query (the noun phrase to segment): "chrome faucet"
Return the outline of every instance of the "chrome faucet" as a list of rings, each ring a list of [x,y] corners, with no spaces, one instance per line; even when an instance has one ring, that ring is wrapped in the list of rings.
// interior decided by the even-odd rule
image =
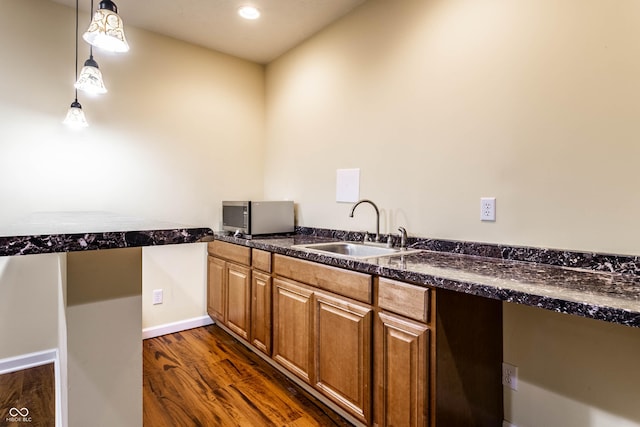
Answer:
[[[359,201],[353,206],[350,214],[349,217],[353,218],[356,207],[363,203],[368,203],[372,205],[375,210],[376,214],[376,232],[375,241],[378,242],[380,241],[380,235],[379,231],[380,225],[380,215],[379,210],[375,203],[370,200],[367,199],[363,199]]]
[[[407,236],[407,232],[405,228],[403,227],[399,227],[398,230],[400,233],[400,248],[405,249],[406,249],[407,245],[407,241],[408,237]]]

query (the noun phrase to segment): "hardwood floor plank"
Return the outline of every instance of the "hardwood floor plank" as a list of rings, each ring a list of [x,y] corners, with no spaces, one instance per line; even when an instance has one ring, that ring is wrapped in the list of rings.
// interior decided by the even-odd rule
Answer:
[[[55,381],[54,364],[51,363],[15,372],[0,375],[0,426],[26,425],[37,427],[55,427]],[[6,422],[7,418],[11,419],[12,415],[25,416],[31,421],[28,422]],[[22,415],[16,414],[19,409]]]
[[[242,426],[331,426],[344,427],[352,425],[304,391],[271,366],[217,326],[212,325],[145,340],[143,346],[144,374],[143,401],[144,425],[149,427],[180,426]]]

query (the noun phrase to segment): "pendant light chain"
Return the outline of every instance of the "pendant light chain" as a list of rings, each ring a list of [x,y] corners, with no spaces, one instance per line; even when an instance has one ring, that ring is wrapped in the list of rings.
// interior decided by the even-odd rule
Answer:
[[[91,0],[90,7],[90,21],[93,17],[93,14],[94,2],[95,1]],[[93,59],[92,51],[93,45],[91,44],[89,44],[90,50],[90,58]]]
[[[79,128],[88,126],[82,107],[78,100],[77,87],[76,89],[74,84],[74,99],[63,121],[64,124],[74,128]],[[76,80],[78,76],[78,37],[79,27],[78,0],[76,0],[76,11],[75,34],[75,58],[74,69]]]
[[[78,41],[79,23],[78,12],[79,0],[76,0],[76,10],[75,33],[75,81],[77,81],[78,77]],[[75,88],[75,100],[77,103],[77,88]]]

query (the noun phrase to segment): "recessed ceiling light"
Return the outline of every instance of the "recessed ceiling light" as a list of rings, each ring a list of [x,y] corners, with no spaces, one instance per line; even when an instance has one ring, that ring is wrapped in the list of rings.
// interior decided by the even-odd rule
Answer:
[[[246,19],[253,20],[258,19],[260,16],[260,11],[256,8],[252,6],[243,6],[238,9],[238,14],[242,17]]]

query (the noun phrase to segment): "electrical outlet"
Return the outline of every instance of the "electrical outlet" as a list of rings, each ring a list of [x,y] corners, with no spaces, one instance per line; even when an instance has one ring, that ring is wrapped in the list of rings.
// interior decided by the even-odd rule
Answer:
[[[502,385],[507,386],[513,390],[517,391],[518,387],[518,369],[516,366],[503,362],[502,365]]]
[[[481,221],[496,221],[496,197],[482,197],[481,200],[481,206],[480,217]]]
[[[163,304],[163,290],[161,289],[155,289],[157,290],[153,290],[153,305]]]

